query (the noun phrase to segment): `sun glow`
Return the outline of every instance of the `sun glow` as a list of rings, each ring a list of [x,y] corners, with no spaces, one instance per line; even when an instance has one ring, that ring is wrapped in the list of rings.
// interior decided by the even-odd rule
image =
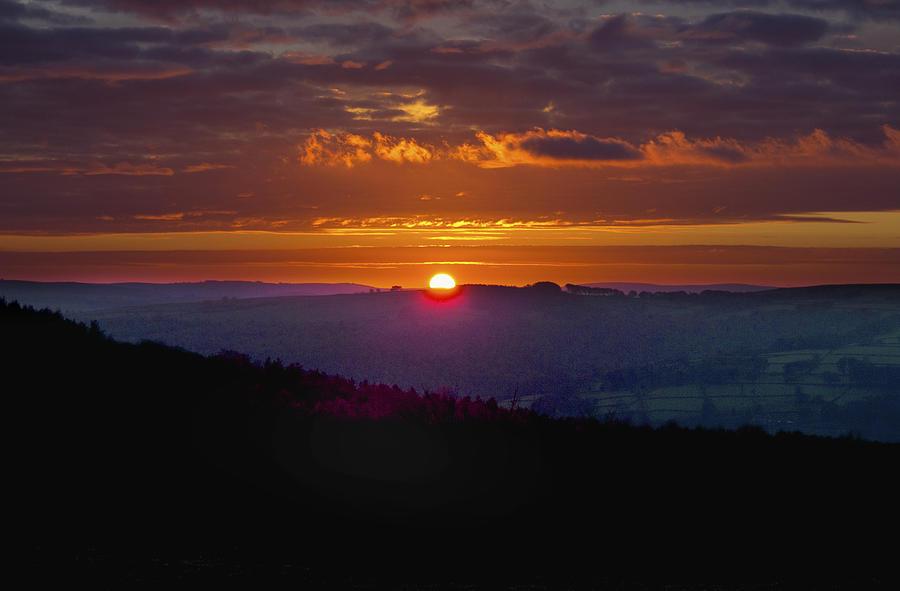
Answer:
[[[441,273],[443,274],[438,274],[432,277],[429,283],[429,287],[433,289],[453,289],[456,285],[454,279],[450,275]]]

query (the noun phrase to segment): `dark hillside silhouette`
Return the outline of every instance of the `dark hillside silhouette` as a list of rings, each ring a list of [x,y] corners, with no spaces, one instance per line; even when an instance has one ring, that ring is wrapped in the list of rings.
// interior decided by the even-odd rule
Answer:
[[[775,584],[780,588],[820,584],[849,589],[887,582],[894,549],[880,534],[898,526],[894,476],[900,446],[784,433],[773,436],[753,427],[734,431],[637,427],[588,419],[552,419],[532,411],[503,409],[492,400],[476,400],[353,381],[272,361],[258,362],[234,351],[207,357],[152,343],[122,344],[105,337],[96,325],[77,324],[56,314],[1,302],[0,307],[4,390],[9,406],[12,466],[7,475],[18,522],[13,534],[33,564],[47,564],[31,576],[45,580],[55,575],[109,586],[137,580],[173,581],[175,577],[215,580],[286,580],[319,588],[469,585],[619,588],[627,582],[654,589],[666,584]]]

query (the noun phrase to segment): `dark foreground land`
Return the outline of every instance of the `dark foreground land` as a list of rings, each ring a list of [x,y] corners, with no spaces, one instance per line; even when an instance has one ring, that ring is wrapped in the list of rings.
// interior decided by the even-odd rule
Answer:
[[[895,588],[898,445],[793,434],[768,435],[754,427],[737,431],[636,427],[585,419],[550,419],[530,411],[503,409],[492,401],[461,399],[366,384],[274,363],[258,364],[237,353],[206,357],[150,343],[131,345],[110,341],[96,328],[75,324],[55,314],[0,303],[0,347],[9,439],[6,489],[13,492],[8,534],[25,554],[17,563],[34,583],[86,583],[110,589],[124,584],[285,583],[314,588],[399,588],[832,589]]]

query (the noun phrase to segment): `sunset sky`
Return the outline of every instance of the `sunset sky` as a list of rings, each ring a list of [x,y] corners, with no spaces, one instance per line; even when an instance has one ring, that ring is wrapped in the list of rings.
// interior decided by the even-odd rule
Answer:
[[[459,283],[606,282],[802,284],[900,281],[900,0],[670,0],[666,1],[358,0],[0,0],[0,278],[97,282],[232,279],[295,282],[344,282],[421,287],[437,272],[450,272]]]

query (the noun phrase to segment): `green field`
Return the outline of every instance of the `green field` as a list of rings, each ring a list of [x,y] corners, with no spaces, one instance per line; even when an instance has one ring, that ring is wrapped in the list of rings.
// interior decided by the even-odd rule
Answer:
[[[767,364],[757,379],[685,384],[634,391],[601,392],[595,391],[582,394],[582,398],[597,415],[630,417],[635,416],[657,425],[671,421],[682,423],[696,421],[706,425],[718,423],[731,427],[749,422],[777,430],[799,430],[827,435],[845,435],[848,431],[822,421],[822,415],[837,412],[850,402],[861,402],[888,392],[900,397],[900,384],[876,385],[857,382],[840,367],[850,358],[877,366],[900,367],[900,331],[890,330],[865,341],[830,349],[794,349],[761,353],[757,356]],[[790,372],[791,364],[797,364],[800,371]]]

